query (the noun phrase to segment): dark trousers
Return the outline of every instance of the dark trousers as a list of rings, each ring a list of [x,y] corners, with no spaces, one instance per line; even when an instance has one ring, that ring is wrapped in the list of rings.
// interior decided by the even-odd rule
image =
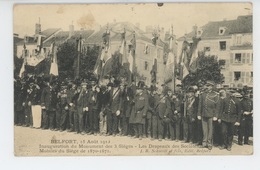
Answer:
[[[243,118],[240,125],[238,129],[238,142],[241,143],[243,142],[243,136],[244,138],[244,143],[247,144],[248,144],[249,136],[250,136],[250,132],[252,124],[252,117],[245,117],[247,118]]]
[[[69,117],[68,126],[71,131],[75,130],[74,125],[74,118],[75,110],[69,110]]]
[[[224,140],[222,140],[221,129],[221,124],[217,121],[213,121],[213,144],[217,146],[221,146],[222,145],[222,141]]]
[[[154,139],[158,139],[156,138],[162,139],[164,134],[164,124],[163,119],[162,119],[158,116],[153,115],[152,118],[152,135]]]
[[[32,119],[32,113],[31,106],[27,106],[27,108],[26,106],[24,111],[25,115],[25,125],[28,126],[32,126],[32,122],[33,124]]]
[[[134,124],[135,137],[142,137],[143,135],[143,124],[136,123],[138,124]]]
[[[63,109],[61,110],[60,121],[60,130],[64,130],[63,131],[67,129],[67,124],[69,123],[67,123],[69,119],[69,111],[67,110]]]
[[[129,117],[126,117],[124,114],[121,119],[122,133],[122,135],[127,136],[129,133],[129,128],[130,130],[129,123]]]
[[[107,114],[107,122],[108,132],[111,136],[111,134],[116,134],[118,131],[118,119],[119,119],[117,115],[116,117],[116,114],[109,111]]]
[[[85,131],[85,125],[84,121],[85,122],[84,118],[85,116],[85,112],[81,111],[83,110],[79,110],[75,113],[74,117],[74,121],[75,129],[76,132],[80,133]]]
[[[43,129],[47,129],[49,128],[53,130],[55,127],[55,117],[56,111],[44,110],[46,109],[42,110],[43,118]]]
[[[98,123],[99,125],[98,116],[99,112],[95,109],[92,109],[88,112],[89,116],[89,132],[93,133],[97,133],[98,131],[98,125],[99,127]]]
[[[195,125],[195,121],[191,121],[189,116],[188,115],[186,119],[184,119],[183,124],[183,137],[185,142],[193,142],[195,141],[195,137],[194,130],[196,128]]]
[[[146,121],[144,127],[143,131],[144,131],[143,135],[149,137],[151,137],[152,125],[152,118],[148,118],[144,121]]]
[[[24,117],[25,119],[24,111],[22,110],[18,111],[16,111],[15,114],[16,115],[15,120],[15,124],[19,125],[23,125],[24,123]]]
[[[228,148],[231,148],[233,139],[234,130],[235,128],[234,123],[233,123],[222,121],[221,128],[223,143],[224,146]]]
[[[61,114],[62,110],[63,109],[57,109],[57,111],[55,113],[55,129],[59,130],[60,129],[61,121],[61,116],[62,112]]]
[[[196,122],[197,126],[196,137],[197,143],[200,145],[202,145],[203,137],[202,122],[202,121],[197,119]]]
[[[212,146],[213,130],[213,118],[203,117],[202,118],[202,122],[203,136],[203,140],[202,145],[205,146]]]

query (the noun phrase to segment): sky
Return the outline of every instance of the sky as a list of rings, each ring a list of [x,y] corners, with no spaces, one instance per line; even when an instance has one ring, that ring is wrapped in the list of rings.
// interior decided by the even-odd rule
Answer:
[[[128,21],[134,24],[139,23],[142,30],[145,30],[145,26],[150,25],[164,27],[166,31],[170,30],[172,24],[174,34],[178,37],[182,36],[192,30],[192,26],[196,25],[200,27],[211,21],[220,21],[224,19],[229,20],[235,19],[240,15],[247,15],[252,12],[252,3],[243,3],[238,3],[165,3],[160,8],[156,3],[136,4],[74,4],[38,5],[14,5],[14,33],[18,33],[20,37],[27,35],[34,35],[35,23],[39,22],[39,17],[41,25],[43,31],[48,28],[61,28],[65,31],[69,29],[69,25],[73,23],[75,30],[79,30],[85,22],[89,22],[89,19],[94,22],[88,23],[88,28],[93,29],[97,29],[100,25],[103,26],[108,23],[124,21]],[[91,13],[95,18],[89,17]]]

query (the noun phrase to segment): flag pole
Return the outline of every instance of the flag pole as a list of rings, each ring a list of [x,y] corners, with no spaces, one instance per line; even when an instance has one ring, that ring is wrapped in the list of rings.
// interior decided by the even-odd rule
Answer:
[[[176,75],[175,77],[176,73],[176,62],[177,58],[175,54],[174,56],[174,62],[173,77],[173,90],[175,93],[176,79]],[[171,34],[172,44],[171,45],[173,46],[173,39],[174,41],[173,37],[174,39],[173,34],[173,25],[171,25],[171,32],[172,36]],[[173,51],[173,47],[170,47],[172,49]]]

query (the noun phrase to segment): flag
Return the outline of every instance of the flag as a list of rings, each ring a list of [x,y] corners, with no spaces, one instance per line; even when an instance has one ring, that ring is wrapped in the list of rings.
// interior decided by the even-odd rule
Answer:
[[[189,74],[188,67],[189,66],[188,61],[188,53],[187,51],[189,47],[189,43],[186,41],[184,41],[182,46],[182,50],[179,61],[179,79],[182,80]]]
[[[175,57],[173,53],[173,49],[172,46],[173,42],[173,38],[171,35],[170,39],[169,48],[169,52],[168,57],[166,62],[165,73],[165,81],[172,80],[174,77],[173,78],[174,74],[174,63]]]
[[[56,51],[57,47],[56,48],[55,43],[52,44],[53,48],[53,56],[50,69],[50,75],[58,76],[58,68],[57,59],[57,55]]]
[[[131,72],[132,74],[133,72],[133,67],[134,61],[131,50],[128,55],[129,69]]]
[[[40,52],[42,45],[42,35],[38,35],[37,44],[37,51]]]
[[[25,72],[25,68],[26,58],[26,51],[27,53],[25,42],[23,48],[24,48],[23,53],[23,58],[24,58],[22,66],[19,73],[19,77],[21,78],[22,77],[24,72]]]
[[[156,83],[157,79],[157,46],[155,46],[155,50],[153,62],[152,70],[150,71],[151,77],[151,83],[154,84]]]
[[[189,54],[190,56],[189,55],[190,59],[191,57],[189,65],[190,71],[194,73],[194,71],[195,73],[198,67],[198,51],[197,47],[200,40],[200,38],[198,38],[194,37],[193,39],[193,43],[191,47],[191,50]]]

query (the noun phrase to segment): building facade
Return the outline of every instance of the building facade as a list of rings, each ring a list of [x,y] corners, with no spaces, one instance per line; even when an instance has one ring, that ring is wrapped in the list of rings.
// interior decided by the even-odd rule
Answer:
[[[234,20],[227,20],[210,22],[198,29],[197,34],[201,34],[201,40],[198,45],[198,51],[204,51],[206,55],[213,55],[217,57],[219,62],[221,66],[221,72],[225,78],[223,85],[225,87],[240,88],[246,85],[251,87],[253,84],[253,61],[252,38],[252,14],[247,16],[240,16]],[[192,44],[192,38],[195,32],[191,32],[184,37],[178,38],[178,53],[180,56],[182,43],[185,39]]]

